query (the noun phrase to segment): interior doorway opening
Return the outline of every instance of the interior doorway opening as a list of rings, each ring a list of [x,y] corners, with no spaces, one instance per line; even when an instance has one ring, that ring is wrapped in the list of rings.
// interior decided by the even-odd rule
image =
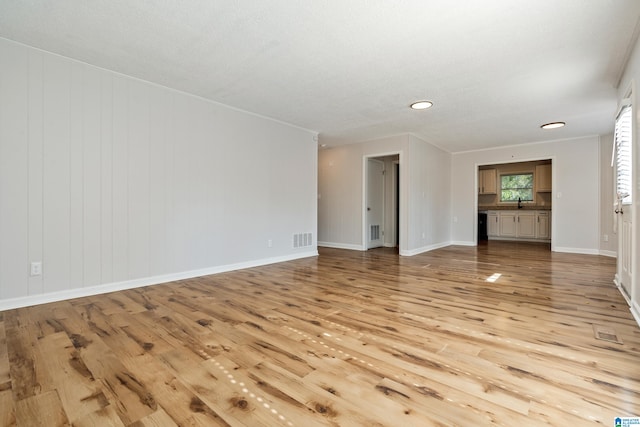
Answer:
[[[554,158],[542,158],[529,160],[482,165],[477,165],[477,187],[476,206],[477,210],[476,237],[476,244],[485,244],[491,241],[503,240],[524,243],[545,243],[549,249],[553,251],[553,218],[554,214],[552,193],[554,178]]]
[[[395,192],[394,202],[395,204],[394,208],[395,216],[395,233],[394,246],[399,249],[400,245],[399,239],[400,221],[400,167],[399,160],[395,160],[392,162],[393,168],[393,174],[395,181],[395,186],[394,184]]]
[[[364,196],[364,209],[363,216],[364,220],[363,241],[363,247],[368,250],[379,247],[400,247],[400,158],[399,154],[365,157]]]

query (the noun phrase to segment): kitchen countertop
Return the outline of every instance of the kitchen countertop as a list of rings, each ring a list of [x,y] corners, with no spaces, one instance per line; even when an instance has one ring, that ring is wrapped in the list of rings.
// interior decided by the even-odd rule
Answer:
[[[478,206],[478,210],[484,211],[493,210],[546,210],[550,211],[552,208],[551,206],[533,205],[527,204],[523,204],[522,208],[518,209],[517,205],[498,205],[482,206]]]

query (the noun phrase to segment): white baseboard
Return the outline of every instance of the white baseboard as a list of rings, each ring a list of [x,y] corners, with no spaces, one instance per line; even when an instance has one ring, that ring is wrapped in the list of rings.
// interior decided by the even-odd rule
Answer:
[[[630,296],[625,292],[620,283],[618,274],[616,274],[613,281],[616,286],[621,294],[624,298],[630,308],[630,312],[631,312],[638,326],[640,326],[640,305],[636,302],[631,300]]]
[[[633,316],[636,321],[636,322],[640,327],[640,305],[634,301],[631,305],[630,310]]]
[[[473,241],[453,241],[449,243],[451,244],[449,245],[462,246],[476,246],[477,244]]]
[[[410,250],[399,250],[399,255],[404,256],[411,256],[426,252],[448,246],[452,244],[449,242],[440,243]],[[326,247],[331,248],[352,250],[361,251],[366,251],[367,249],[359,245],[337,243],[331,242],[320,242],[319,240],[318,245],[320,247]],[[473,247],[474,243],[464,242],[456,244],[462,244]],[[385,247],[395,247],[394,245],[388,246],[385,245]]]
[[[502,241],[523,242],[528,242],[547,243],[551,243],[550,239],[529,238],[511,237],[506,237],[490,236],[489,239],[491,241]]]
[[[613,280],[614,283],[625,300],[626,300],[627,304],[631,307],[632,303],[630,297],[623,288],[619,279],[619,275],[616,273]]]
[[[285,256],[266,258],[257,260],[200,269],[125,281],[117,282],[84,288],[71,289],[62,291],[16,298],[0,300],[0,311],[76,298],[89,296],[129,289],[160,284],[178,280],[182,280],[225,272],[249,268],[310,257],[319,255],[316,249],[308,251]]]
[[[320,241],[316,244],[321,247],[326,247],[330,248],[343,249],[352,250],[363,251],[367,250],[364,248],[360,245],[348,244],[329,242],[320,242]]]
[[[569,253],[578,254],[595,255],[599,255],[600,251],[596,249],[576,248],[564,247],[560,247],[556,246],[554,249],[555,252]]]
[[[422,253],[441,248],[446,247],[451,245],[451,243],[449,242],[442,242],[444,243],[439,243],[418,248],[410,250],[400,250],[400,255],[403,256],[413,256]]]
[[[599,255],[615,258],[617,258],[617,252],[613,251],[604,250],[600,250],[599,253]]]

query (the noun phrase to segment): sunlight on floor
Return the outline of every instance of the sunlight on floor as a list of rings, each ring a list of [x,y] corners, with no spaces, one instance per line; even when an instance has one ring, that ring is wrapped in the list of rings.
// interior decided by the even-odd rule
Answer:
[[[486,281],[488,282],[492,282],[492,283],[497,281],[501,276],[501,274],[499,273],[494,273],[494,274],[487,278]]]

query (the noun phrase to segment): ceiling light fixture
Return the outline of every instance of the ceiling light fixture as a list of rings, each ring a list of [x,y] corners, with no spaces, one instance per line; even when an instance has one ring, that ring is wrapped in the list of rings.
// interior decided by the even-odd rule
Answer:
[[[540,126],[543,129],[554,129],[564,127],[566,123],[564,122],[554,122],[550,123],[544,124]]]
[[[421,100],[423,101],[418,101],[411,104],[409,108],[416,110],[420,110],[427,109],[433,106],[433,104],[431,101]]]

